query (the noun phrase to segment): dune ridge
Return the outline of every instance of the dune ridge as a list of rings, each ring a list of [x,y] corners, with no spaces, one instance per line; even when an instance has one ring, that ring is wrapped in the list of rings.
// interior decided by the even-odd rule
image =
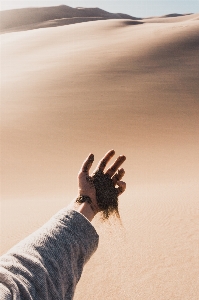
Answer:
[[[145,22],[150,23],[169,23],[182,22],[186,21],[197,20],[199,16],[199,13],[195,13],[197,14],[185,14],[183,15],[179,14],[169,15],[158,17],[154,17],[145,19]]]
[[[9,32],[18,31],[31,30],[41,28],[54,27],[67,25],[85,22],[94,21],[113,19],[121,19],[134,20],[136,24],[141,24],[144,22],[158,23],[179,22],[192,19],[197,18],[197,14],[178,14],[176,13],[158,17],[144,18],[134,17],[127,14],[121,13],[111,13],[96,7],[97,8],[87,8],[81,7],[73,8],[69,6],[63,5],[58,6],[49,7],[27,8],[17,9],[2,11],[0,11],[0,16],[1,20],[0,27],[0,34]]]
[[[82,22],[87,22],[92,20],[119,19],[123,19],[140,20],[140,18],[133,17],[129,15],[120,13],[110,13],[106,11],[99,8],[79,8],[81,7],[74,8],[64,5],[49,7],[28,8],[18,9],[3,11],[0,12],[1,23],[0,24],[0,32],[2,33],[16,31],[26,30],[44,27],[49,27],[60,26]]]
[[[172,13],[174,14],[169,14],[162,16],[162,18],[169,17],[177,17],[181,16],[192,15],[192,13],[184,14]]]

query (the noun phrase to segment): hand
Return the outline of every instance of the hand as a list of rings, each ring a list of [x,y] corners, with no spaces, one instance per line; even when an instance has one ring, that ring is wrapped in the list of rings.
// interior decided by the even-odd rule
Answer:
[[[104,171],[105,168],[110,159],[114,156],[115,152],[116,151],[112,150],[107,152],[107,153],[99,163],[97,167],[92,176],[89,176],[89,171],[91,167],[94,160],[94,155],[90,154],[83,164],[81,169],[78,175],[79,185],[79,196],[89,196],[92,202],[91,207],[95,214],[102,210],[104,218],[108,218],[111,213],[115,212],[119,217],[118,206],[118,202],[117,197],[125,191],[126,186],[125,182],[120,181],[125,174],[124,169],[118,169],[127,158],[124,156],[119,156],[110,168],[105,172]],[[118,186],[116,189],[116,185]]]

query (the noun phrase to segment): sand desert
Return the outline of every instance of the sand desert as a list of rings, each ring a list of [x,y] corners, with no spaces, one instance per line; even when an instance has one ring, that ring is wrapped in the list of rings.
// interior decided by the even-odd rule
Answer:
[[[98,216],[93,223],[100,236],[99,248],[86,266],[76,290],[75,300],[199,300],[199,100],[199,14],[175,15],[142,19],[124,17],[116,18],[98,15],[98,11],[88,16],[72,16],[79,18],[86,18],[86,22],[73,24],[74,20],[65,24],[62,14],[52,20],[40,19],[30,24],[26,22],[19,24],[13,23],[1,29],[1,213],[1,254],[42,225],[57,211],[70,203],[77,194],[77,174],[82,163],[89,153],[95,153],[94,168],[101,157],[110,149],[115,149],[116,155],[123,154],[128,158],[124,164],[127,187],[126,191],[121,197],[119,204],[122,226],[113,220],[103,223]],[[97,21],[89,21],[94,17]]]

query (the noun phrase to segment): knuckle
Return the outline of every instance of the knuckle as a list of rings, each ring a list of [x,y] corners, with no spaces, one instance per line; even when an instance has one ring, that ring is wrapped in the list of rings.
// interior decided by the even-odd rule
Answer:
[[[109,170],[113,172],[114,172],[118,169],[117,168],[116,166],[112,166]]]

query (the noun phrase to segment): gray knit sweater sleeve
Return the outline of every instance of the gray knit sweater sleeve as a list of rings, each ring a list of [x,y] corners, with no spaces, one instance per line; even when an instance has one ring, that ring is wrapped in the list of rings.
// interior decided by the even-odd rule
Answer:
[[[0,258],[0,300],[6,300],[10,299],[17,300],[56,300],[60,299],[68,300],[73,298],[76,285],[80,278],[83,267],[97,248],[99,237],[91,223],[81,214],[73,210],[63,209],[54,216],[45,225],[18,244]]]

